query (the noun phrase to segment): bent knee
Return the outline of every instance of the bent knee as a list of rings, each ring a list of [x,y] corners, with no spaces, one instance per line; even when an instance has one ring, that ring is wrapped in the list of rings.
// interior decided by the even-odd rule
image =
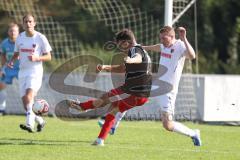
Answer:
[[[168,131],[173,131],[173,127],[171,122],[166,122],[168,123],[163,123],[163,127]]]
[[[162,115],[162,119],[163,127],[168,131],[173,131],[173,121],[172,121],[173,119],[173,115],[168,113],[163,113]]]

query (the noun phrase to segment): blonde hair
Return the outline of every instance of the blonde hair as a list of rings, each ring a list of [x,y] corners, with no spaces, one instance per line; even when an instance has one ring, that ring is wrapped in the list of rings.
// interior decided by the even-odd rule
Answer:
[[[19,28],[19,25],[17,23],[13,22],[9,23],[8,26],[9,30],[10,28],[15,27]]]
[[[167,33],[172,36],[175,36],[175,33],[174,28],[173,28],[169,26],[164,26],[164,27],[160,29],[160,34],[163,33]]]

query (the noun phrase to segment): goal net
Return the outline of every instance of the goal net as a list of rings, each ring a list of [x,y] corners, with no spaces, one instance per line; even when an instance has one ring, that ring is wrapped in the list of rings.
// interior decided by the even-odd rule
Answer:
[[[81,41],[81,37],[77,37],[67,30],[67,26],[60,21],[55,20],[53,16],[48,16],[44,10],[39,5],[38,0],[0,0],[0,10],[8,15],[9,19],[13,19],[17,22],[21,24],[23,15],[27,13],[33,13],[37,19],[37,27],[36,29],[46,35],[53,49],[53,60],[46,68],[47,71],[44,77],[43,84],[38,96],[47,100],[51,106],[50,112],[54,115],[54,108],[58,102],[68,97],[75,98],[79,97],[77,89],[79,88],[73,86],[78,86],[87,87],[90,92],[86,95],[81,95],[84,100],[90,97],[96,97],[99,90],[100,91],[107,91],[113,87],[112,77],[107,74],[103,74],[94,82],[87,82],[84,78],[83,71],[86,71],[86,65],[68,75],[64,82],[71,85],[70,90],[66,88],[65,92],[61,92],[62,86],[59,86],[57,90],[52,89],[49,85],[49,77],[55,69],[63,66],[67,62],[69,68],[69,62],[73,62],[75,65],[74,57],[78,56],[87,55],[102,56],[103,53],[98,52],[94,54],[97,51],[89,48],[86,43]],[[134,6],[126,1],[118,0],[75,0],[74,3],[81,9],[93,16],[95,21],[103,22],[106,27],[114,34],[121,29],[127,27],[133,30],[139,43],[147,45],[159,43],[158,34],[159,34],[159,30],[163,25],[163,20],[154,18],[151,14],[144,10]],[[180,85],[179,94],[176,105],[177,113],[178,117],[188,118],[192,119],[196,118],[196,100],[193,83],[191,76],[191,63],[186,63],[184,72],[186,73],[183,77]],[[23,111],[20,98],[18,94],[18,82],[15,81],[14,85],[8,87],[7,92],[13,96],[7,98],[7,112],[14,114],[21,114]],[[155,106],[154,102],[150,102],[152,110],[148,110],[144,107],[132,110],[126,115],[126,118],[137,119],[150,119],[154,118],[159,119],[159,113],[154,110]],[[181,20],[180,17],[184,15],[193,2],[189,0],[174,0],[173,7],[173,24]],[[160,56],[155,56],[151,54],[153,61],[158,62]],[[91,64],[91,58],[88,57],[84,63],[87,64]],[[164,6],[164,1],[160,1],[161,5]],[[111,55],[110,58],[111,63]]]

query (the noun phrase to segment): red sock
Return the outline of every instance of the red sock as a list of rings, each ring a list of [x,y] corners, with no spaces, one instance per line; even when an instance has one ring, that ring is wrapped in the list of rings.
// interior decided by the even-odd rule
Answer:
[[[115,119],[115,116],[111,114],[107,114],[106,118],[105,116],[105,121],[104,125],[103,125],[100,133],[98,137],[99,138],[103,139],[104,140],[105,140],[111,128],[114,123]]]
[[[89,109],[93,109],[94,108],[93,104],[93,100],[90,100],[86,102],[80,103],[80,107],[85,110]]]

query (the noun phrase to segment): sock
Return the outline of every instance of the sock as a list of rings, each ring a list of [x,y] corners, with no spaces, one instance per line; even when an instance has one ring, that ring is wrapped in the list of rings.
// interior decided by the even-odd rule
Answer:
[[[173,131],[177,133],[185,135],[191,137],[195,136],[195,131],[182,124],[178,122],[175,122],[174,120],[173,125]]]
[[[103,125],[101,129],[101,131],[98,137],[99,138],[103,139],[104,140],[105,140],[111,128],[114,123],[115,119],[115,116],[111,114],[108,114],[105,119],[105,123]]]
[[[89,101],[81,103],[80,102],[80,106],[83,110],[92,109],[94,108],[93,104],[93,100],[89,100]]]
[[[43,124],[44,122],[43,118],[41,116],[35,115],[35,122],[37,122],[39,124]]]
[[[4,90],[0,90],[0,111],[3,112],[5,111],[6,105],[6,91]]]
[[[26,125],[31,126],[33,128],[34,128],[35,120],[35,115],[33,111],[32,112],[32,108],[33,102],[31,102],[27,105],[27,109],[26,116],[27,114],[26,121]]]
[[[120,113],[122,112],[118,112],[115,117],[115,122],[112,127],[112,128],[116,128],[115,129],[119,126],[120,122],[125,115],[127,111],[123,111],[125,112]]]

